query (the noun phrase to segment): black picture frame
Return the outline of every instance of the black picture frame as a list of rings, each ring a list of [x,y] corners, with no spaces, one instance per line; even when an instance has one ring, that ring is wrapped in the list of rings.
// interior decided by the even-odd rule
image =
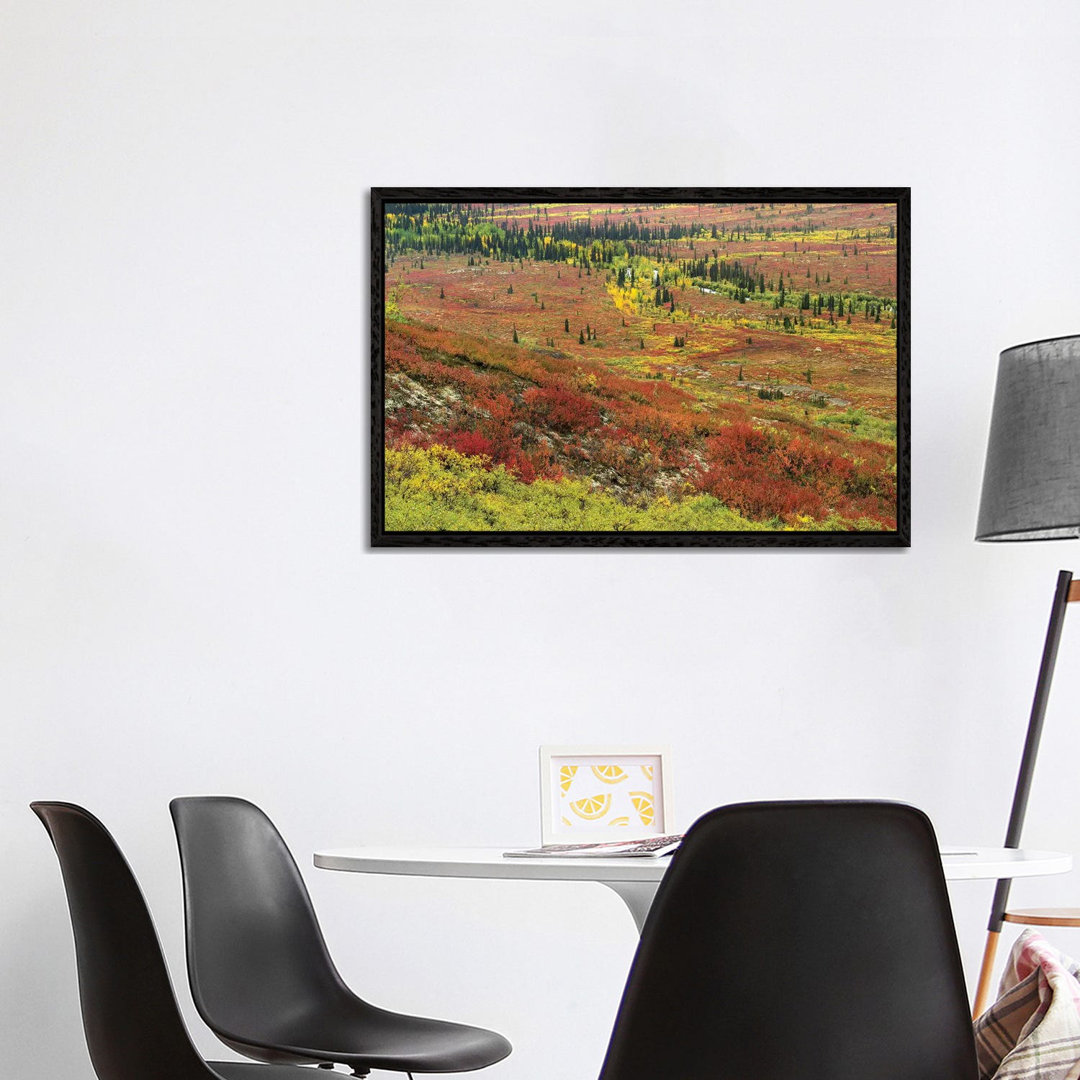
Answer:
[[[370,545],[375,548],[600,547],[660,548],[701,547],[791,547],[898,548],[910,547],[910,187],[603,188],[544,188],[380,187],[371,190],[371,472]],[[439,204],[561,206],[568,204],[626,204],[654,209],[690,204],[802,205],[816,207],[871,203],[895,205],[896,290],[890,310],[896,345],[895,488],[895,529],[802,531],[783,528],[770,531],[719,530],[705,531],[450,530],[398,529],[388,527],[386,508],[386,220],[387,206],[402,204]]]

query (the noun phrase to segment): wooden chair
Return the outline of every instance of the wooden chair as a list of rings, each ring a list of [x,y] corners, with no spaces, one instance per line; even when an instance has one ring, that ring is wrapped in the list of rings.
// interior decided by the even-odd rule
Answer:
[[[1003,915],[1003,921],[1018,924],[1057,927],[1080,927],[1080,908],[1034,908],[1008,911]]]

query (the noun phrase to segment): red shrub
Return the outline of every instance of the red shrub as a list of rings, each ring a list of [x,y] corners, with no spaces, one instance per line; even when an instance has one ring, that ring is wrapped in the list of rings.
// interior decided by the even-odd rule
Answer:
[[[494,459],[494,448],[491,441],[478,431],[458,430],[446,433],[436,441],[462,454],[469,456],[484,456],[490,459]]]
[[[697,475],[696,485],[752,519],[776,517],[790,524],[798,517],[811,517],[820,521],[833,511],[851,519],[866,517],[885,522],[895,516],[892,502],[895,485],[889,471],[888,449],[868,441],[857,448],[858,456],[847,456],[841,452],[842,444],[829,435],[793,434],[789,428],[755,428],[745,423],[733,423],[706,440],[707,466]]]
[[[601,419],[599,407],[592,399],[576,392],[553,386],[532,387],[523,393],[522,399],[534,423],[547,426],[559,432],[584,432],[599,426]]]

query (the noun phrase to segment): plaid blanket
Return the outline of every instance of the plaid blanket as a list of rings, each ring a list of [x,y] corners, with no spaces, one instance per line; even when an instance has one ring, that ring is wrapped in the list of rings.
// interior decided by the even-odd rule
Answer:
[[[1028,929],[1020,935],[1013,947],[1000,983],[998,1000],[976,1021],[975,1030],[980,1080],[1080,1080],[1080,965],[1051,947],[1038,932]]]

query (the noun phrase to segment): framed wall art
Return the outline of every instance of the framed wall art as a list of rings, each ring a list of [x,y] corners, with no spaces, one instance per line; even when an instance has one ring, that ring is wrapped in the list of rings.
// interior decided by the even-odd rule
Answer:
[[[372,364],[371,541],[374,546],[908,546],[910,542],[910,191],[906,188],[623,189],[383,189],[372,191]]]
[[[541,828],[542,844],[614,841],[667,835],[673,832],[668,761],[671,755],[666,748],[650,747],[545,746],[540,749]]]

